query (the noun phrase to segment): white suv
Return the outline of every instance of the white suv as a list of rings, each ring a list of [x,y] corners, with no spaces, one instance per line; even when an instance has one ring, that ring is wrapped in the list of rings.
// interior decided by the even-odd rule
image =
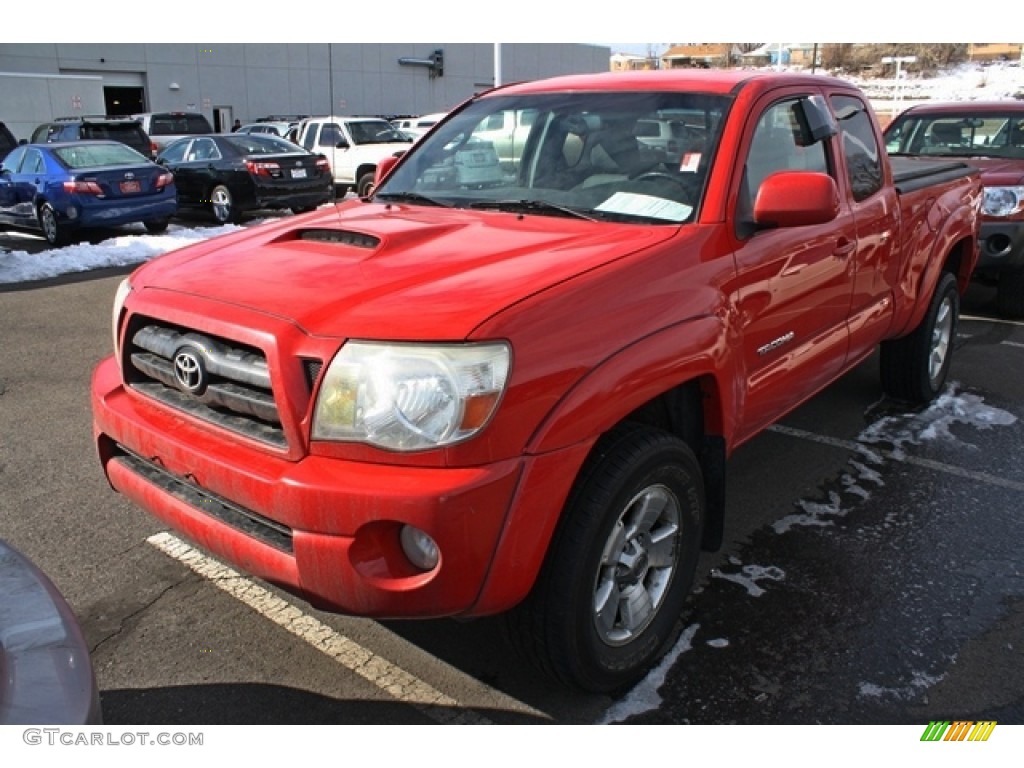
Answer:
[[[312,152],[326,155],[332,170],[337,196],[342,197],[352,188],[361,198],[371,190],[377,165],[385,157],[403,154],[413,142],[384,119],[367,117],[321,116],[304,119],[298,126],[295,141]]]

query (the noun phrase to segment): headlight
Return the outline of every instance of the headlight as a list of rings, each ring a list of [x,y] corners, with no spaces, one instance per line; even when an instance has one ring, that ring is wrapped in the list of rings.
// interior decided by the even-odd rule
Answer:
[[[317,398],[312,433],[313,440],[361,442],[396,451],[417,451],[446,446],[468,439],[486,426],[496,409],[505,387],[510,365],[510,349],[503,343],[435,345],[390,343],[348,342],[329,365]]]
[[[116,291],[113,304],[112,315],[112,324],[113,346],[114,352],[120,362],[120,354],[118,334],[119,328],[119,320],[128,296],[132,289],[129,278],[125,278],[119,285]]]
[[[997,187],[985,187],[982,211],[986,215],[1003,217],[1013,215],[1024,209],[1024,186],[1001,186]]]

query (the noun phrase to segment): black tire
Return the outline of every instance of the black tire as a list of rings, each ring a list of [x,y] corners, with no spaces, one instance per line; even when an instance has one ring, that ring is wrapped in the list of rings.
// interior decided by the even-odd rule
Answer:
[[[368,172],[360,176],[357,182],[356,189],[357,196],[361,198],[367,197],[372,191],[374,184],[374,178],[375,174],[372,172]]]
[[[159,234],[165,232],[169,225],[169,219],[160,219],[162,220],[145,221],[144,225],[147,231],[152,234]]]
[[[959,315],[959,295],[955,276],[945,271],[939,280],[926,313],[918,327],[906,337],[882,342],[880,349],[880,370],[882,386],[886,394],[893,398],[917,404],[930,402],[942,391],[950,368]]]
[[[997,310],[1000,316],[1007,319],[1019,319],[1024,318],[1024,270],[1008,270],[1001,273],[998,279],[996,296]]]
[[[334,188],[336,200],[342,200],[348,193],[350,189],[348,185],[336,184]]]
[[[58,247],[63,246],[69,243],[71,238],[68,227],[60,221],[58,215],[52,205],[47,202],[42,204],[38,210],[37,214],[40,226],[45,237],[50,244]]]
[[[543,671],[569,687],[593,693],[619,693],[639,680],[676,640],[681,629],[681,611],[691,588],[699,554],[705,511],[705,497],[700,467],[691,449],[676,436],[647,426],[632,425],[615,429],[602,440],[581,471],[535,587],[525,602],[506,615],[506,630],[512,643]]]
[[[236,222],[239,218],[239,214],[230,191],[225,185],[217,185],[211,191],[209,196],[211,212],[217,222],[223,224]]]
[[[315,210],[315,206],[299,206],[291,208],[292,214],[298,215],[308,213]]]

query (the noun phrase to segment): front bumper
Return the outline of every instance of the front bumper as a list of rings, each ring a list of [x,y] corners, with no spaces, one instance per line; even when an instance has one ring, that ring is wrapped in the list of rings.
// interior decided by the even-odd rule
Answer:
[[[525,461],[516,459],[468,469],[367,464],[308,454],[296,462],[273,454],[264,447],[199,422],[122,387],[116,362],[110,357],[94,370],[92,385],[94,434],[104,470],[113,487],[203,548],[246,571],[304,597],[317,607],[372,617],[434,617],[467,614],[477,602],[488,574]],[[424,573],[410,564],[400,547],[399,532],[406,523],[429,533],[440,549],[440,563]]]
[[[975,272],[993,276],[1002,271],[1024,269],[1024,221],[996,222],[982,222],[979,244],[979,257]]]

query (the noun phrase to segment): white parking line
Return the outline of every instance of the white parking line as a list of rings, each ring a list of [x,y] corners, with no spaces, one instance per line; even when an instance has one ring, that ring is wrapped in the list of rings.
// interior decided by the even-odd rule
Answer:
[[[1020,321],[982,316],[977,316],[962,314],[959,319],[964,320],[980,321],[984,322],[1006,324],[1024,327],[1024,322]]]
[[[350,639],[228,567],[208,557],[166,531],[148,537],[147,542],[169,556],[178,560],[222,590],[249,606],[261,615],[285,629],[397,700],[415,708],[434,721],[447,724],[494,724],[488,718],[462,705],[456,700]],[[519,710],[547,717],[522,703]]]
[[[969,470],[924,458],[910,456],[903,453],[897,453],[871,445],[871,450],[891,460],[913,465],[1015,491],[1024,492],[1024,483],[1013,481],[986,473]],[[768,427],[768,431],[856,452],[864,446],[858,442],[821,435],[803,430],[776,424]]]

